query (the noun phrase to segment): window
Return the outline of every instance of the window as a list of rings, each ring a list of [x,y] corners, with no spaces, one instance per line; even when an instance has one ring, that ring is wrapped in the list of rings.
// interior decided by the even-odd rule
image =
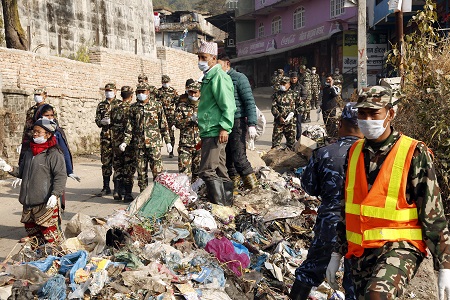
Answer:
[[[296,9],[293,14],[293,28],[295,29],[299,29],[304,27],[305,25],[304,15],[305,9],[302,7],[300,7]]]
[[[272,19],[271,28],[271,33],[274,34],[280,33],[282,28],[282,21],[281,16],[277,16]]]
[[[330,14],[331,18],[334,18],[344,13],[344,4],[345,0],[330,0]]]
[[[264,31],[264,24],[262,23],[260,23],[258,27],[258,37],[260,38],[265,36]]]

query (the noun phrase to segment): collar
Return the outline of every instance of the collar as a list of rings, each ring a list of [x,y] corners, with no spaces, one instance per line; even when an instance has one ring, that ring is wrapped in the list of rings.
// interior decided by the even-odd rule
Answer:
[[[388,137],[388,138],[381,142],[376,143],[370,141],[365,138],[364,146],[364,150],[366,150],[373,153],[380,152],[388,152],[397,141],[400,137],[401,135],[399,132],[395,131],[393,127],[391,125],[391,133]]]

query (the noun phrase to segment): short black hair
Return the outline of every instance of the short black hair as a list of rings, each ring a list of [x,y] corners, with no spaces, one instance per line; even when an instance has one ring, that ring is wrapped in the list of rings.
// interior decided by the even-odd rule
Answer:
[[[122,99],[127,99],[131,96],[132,96],[134,92],[132,91],[121,91],[121,95]]]
[[[230,59],[226,53],[223,53],[219,54],[217,59],[219,60],[226,61],[230,62]]]

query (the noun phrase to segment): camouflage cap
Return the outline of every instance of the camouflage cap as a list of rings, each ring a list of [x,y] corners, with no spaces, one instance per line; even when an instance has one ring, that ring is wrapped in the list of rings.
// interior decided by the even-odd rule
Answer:
[[[133,93],[134,91],[132,87],[128,86],[122,86],[121,88],[121,92],[129,92]]]
[[[306,70],[306,66],[305,65],[301,65],[300,68],[302,70]]]
[[[349,102],[343,107],[341,118],[344,119],[351,121],[354,125],[357,125],[358,124],[357,120],[358,114],[358,108],[355,107],[356,103],[357,102]]]
[[[116,85],[113,83],[107,83],[104,88],[106,90],[112,90],[116,89]]]
[[[136,87],[136,91],[149,90],[150,90],[150,85],[146,83],[142,82],[140,84],[139,82],[137,86]]]
[[[290,81],[290,77],[284,76],[278,81],[281,83],[289,83]]]
[[[148,80],[148,79],[147,75],[143,74],[139,74],[138,77],[138,82],[142,82]]]
[[[33,93],[35,94],[33,95],[39,95],[43,93],[45,94],[47,93],[46,88],[47,87],[38,87],[40,88],[35,88]]]
[[[277,70],[278,74],[284,74],[284,70],[283,69],[279,69]]]
[[[195,80],[191,78],[187,79],[187,80],[185,84],[185,87],[188,87],[190,84],[195,82]]]
[[[57,125],[53,120],[51,120],[40,118],[34,124],[34,126],[39,126],[48,132],[53,133],[56,131]]]
[[[357,103],[355,106],[357,108],[364,108],[379,109],[383,108],[388,104],[394,104],[393,102],[392,93],[391,89],[381,86],[372,86],[370,87],[362,88],[359,93]]]
[[[200,90],[201,86],[201,83],[199,82],[194,82],[190,84],[189,83],[188,90],[192,91],[196,91]]]
[[[162,81],[163,83],[167,83],[170,82],[170,77],[167,75],[162,75]]]

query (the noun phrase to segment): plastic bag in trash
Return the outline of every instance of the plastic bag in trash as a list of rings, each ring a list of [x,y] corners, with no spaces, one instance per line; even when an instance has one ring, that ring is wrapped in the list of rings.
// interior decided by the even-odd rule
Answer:
[[[206,231],[206,230],[199,228],[193,228],[192,231],[193,231],[194,239],[196,245],[201,248],[204,248],[209,241],[215,238],[214,234]]]
[[[189,215],[191,219],[194,226],[196,227],[212,229],[217,229],[217,224],[214,218],[210,212],[204,209],[199,209],[192,211]]]
[[[208,242],[205,248],[206,252],[212,253],[222,262],[226,262],[227,267],[234,272],[237,276],[241,276],[244,269],[249,266],[250,262],[249,256],[246,254],[240,254],[236,253],[235,249],[232,243],[227,238],[223,237],[220,239],[214,239]]]
[[[39,299],[58,300],[62,300],[66,299],[66,290],[65,277],[59,274],[57,274],[51,278],[39,289],[38,293]]]

